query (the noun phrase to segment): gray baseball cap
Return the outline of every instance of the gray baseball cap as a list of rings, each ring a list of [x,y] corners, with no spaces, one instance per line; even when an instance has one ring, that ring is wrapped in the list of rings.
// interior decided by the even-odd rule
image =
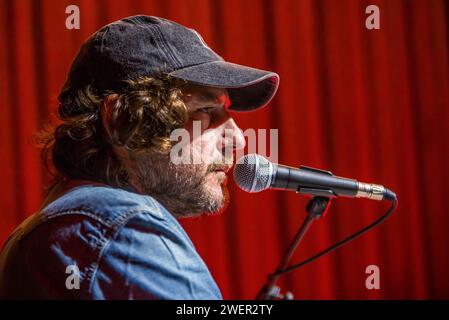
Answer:
[[[279,82],[279,77],[276,73],[227,62],[210,48],[196,31],[169,20],[152,16],[139,15],[125,18],[107,25],[91,35],[81,47],[72,64],[65,83],[60,94],[60,100],[71,90],[84,87],[90,84],[98,90],[110,90],[119,91],[125,87],[124,80],[137,78],[143,76],[154,76],[162,72],[193,84],[223,88],[227,88],[231,103],[228,109],[236,111],[250,111],[265,106],[275,95]]]

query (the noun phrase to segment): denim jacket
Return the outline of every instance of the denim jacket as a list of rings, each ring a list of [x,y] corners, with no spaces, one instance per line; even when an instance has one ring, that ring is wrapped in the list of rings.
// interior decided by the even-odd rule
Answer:
[[[24,221],[11,235],[5,244],[0,255],[0,298],[23,299],[221,299],[221,293],[205,264],[195,249],[193,244],[177,220],[159,203],[153,198],[122,189],[107,186],[83,185],[72,189]]]

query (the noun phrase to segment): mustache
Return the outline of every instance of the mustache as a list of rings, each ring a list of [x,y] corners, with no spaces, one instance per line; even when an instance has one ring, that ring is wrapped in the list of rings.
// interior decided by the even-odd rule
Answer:
[[[215,164],[213,164],[208,166],[207,173],[213,172],[216,171],[222,170],[224,171],[228,169],[228,166]]]
[[[223,160],[222,162],[217,163],[213,163],[209,165],[208,164],[207,173],[218,171],[224,171],[225,173],[229,171],[231,169],[233,162],[230,163]]]

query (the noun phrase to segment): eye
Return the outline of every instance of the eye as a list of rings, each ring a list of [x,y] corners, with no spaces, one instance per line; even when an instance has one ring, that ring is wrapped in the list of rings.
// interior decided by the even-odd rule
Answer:
[[[203,108],[198,109],[195,111],[208,114],[213,110],[211,109],[215,109],[212,107],[205,107]]]

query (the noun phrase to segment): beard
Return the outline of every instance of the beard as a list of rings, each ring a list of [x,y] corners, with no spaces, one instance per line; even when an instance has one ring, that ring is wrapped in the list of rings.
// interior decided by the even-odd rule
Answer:
[[[130,182],[134,180],[140,188],[141,192],[154,198],[158,201],[176,217],[178,218],[198,216],[204,214],[219,214],[225,209],[229,201],[229,193],[226,186],[227,180],[226,174],[222,171],[224,161],[219,161],[209,164],[174,164],[170,159],[170,154],[153,153],[136,156],[132,156],[134,176]]]

